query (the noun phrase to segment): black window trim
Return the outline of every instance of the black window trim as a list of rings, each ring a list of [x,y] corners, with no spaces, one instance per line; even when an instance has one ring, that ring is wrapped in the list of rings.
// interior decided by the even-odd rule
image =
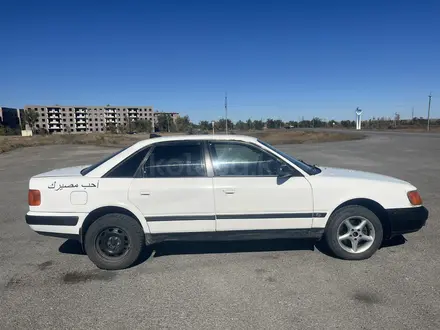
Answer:
[[[178,140],[174,141],[169,141],[159,142],[149,145],[151,149],[143,160],[135,173],[134,178],[137,179],[171,179],[192,178],[204,178],[211,177],[207,165],[207,156],[206,151],[207,153],[206,145],[205,141],[201,140]],[[157,146],[161,146],[181,144],[186,144],[189,143],[200,144],[202,149],[202,160],[205,166],[205,172],[203,176],[188,176],[166,177],[144,177],[142,174],[142,169],[145,164]],[[212,171],[212,166],[211,169]]]
[[[227,177],[242,178],[255,178],[274,177],[278,177],[278,175],[216,175],[214,171],[213,163],[213,159],[212,152],[210,144],[213,143],[219,143],[217,142],[223,143],[240,144],[252,147],[272,157],[277,159],[280,163],[289,167],[295,174],[291,177],[304,177],[304,175],[294,167],[282,159],[274,153],[269,152],[261,147],[257,144],[250,142],[238,140],[221,140],[214,139],[210,140],[207,140],[207,146],[211,164],[213,177],[224,177],[229,178]]]
[[[131,154],[127,157],[122,160],[117,164],[114,166],[103,175],[102,178],[107,178],[118,179],[118,177],[110,177],[112,171],[115,169],[124,162],[127,161],[133,157],[149,148],[151,148],[150,149],[145,156],[136,170],[134,174],[131,178],[135,178],[145,159],[148,158],[151,153],[152,149],[153,149],[151,145],[148,145],[144,147]],[[130,177],[128,177],[121,177],[119,178],[126,179]]]

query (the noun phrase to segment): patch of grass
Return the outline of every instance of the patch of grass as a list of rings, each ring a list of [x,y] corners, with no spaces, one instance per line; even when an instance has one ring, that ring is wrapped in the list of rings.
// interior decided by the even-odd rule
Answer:
[[[33,136],[34,137],[9,136],[0,136],[0,153],[9,151],[23,147],[30,147],[48,145],[76,144],[89,145],[124,147],[141,140],[148,138],[148,135],[123,135],[101,134],[65,134],[63,135]]]
[[[102,134],[97,133],[93,134],[71,134],[40,136],[27,137],[15,136],[0,136],[0,153],[10,151],[18,148],[48,145],[76,144],[85,145],[92,145],[114,147],[125,147],[135,143],[135,142],[149,138],[148,134],[127,135],[119,134]],[[271,144],[285,144],[312,143],[332,141],[354,140],[364,138],[361,134],[346,133],[326,132],[275,130],[268,130],[256,132],[243,132],[242,134],[254,136]],[[168,135],[173,133],[166,133],[163,135]]]
[[[316,131],[283,130],[265,130],[267,131],[256,132],[252,132],[247,134],[258,138],[270,144],[276,145],[287,144],[317,143],[326,142],[331,142],[353,140],[363,139],[365,136],[361,134],[345,132],[343,133],[338,132]]]

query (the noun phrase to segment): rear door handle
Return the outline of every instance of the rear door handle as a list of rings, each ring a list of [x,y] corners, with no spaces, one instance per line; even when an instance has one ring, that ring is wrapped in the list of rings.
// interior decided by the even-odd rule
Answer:
[[[223,192],[226,194],[233,194],[235,193],[235,189],[231,188],[227,188],[223,189]]]
[[[148,191],[140,191],[140,195],[143,196],[149,196],[150,194],[150,192]]]

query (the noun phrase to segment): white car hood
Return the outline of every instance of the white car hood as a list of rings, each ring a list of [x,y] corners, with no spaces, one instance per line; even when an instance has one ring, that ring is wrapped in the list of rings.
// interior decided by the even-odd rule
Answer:
[[[392,177],[374,173],[354,170],[349,169],[345,169],[326,167],[319,167],[322,171],[319,176],[329,177],[346,178],[361,179],[373,181],[389,182],[394,183],[409,185],[409,183],[399,179]]]
[[[67,177],[78,176],[82,176],[80,172],[81,172],[81,170],[91,165],[84,165],[82,166],[78,166],[65,168],[57,169],[43,173],[39,174],[33,177],[61,177],[65,176]]]

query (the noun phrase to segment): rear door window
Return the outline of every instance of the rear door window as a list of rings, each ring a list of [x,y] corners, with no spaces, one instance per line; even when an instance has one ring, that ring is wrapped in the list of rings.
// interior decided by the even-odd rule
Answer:
[[[206,172],[203,143],[198,141],[194,142],[182,142],[167,144],[160,144],[156,145],[143,166],[143,177],[152,178],[192,177],[202,177],[207,176]]]

